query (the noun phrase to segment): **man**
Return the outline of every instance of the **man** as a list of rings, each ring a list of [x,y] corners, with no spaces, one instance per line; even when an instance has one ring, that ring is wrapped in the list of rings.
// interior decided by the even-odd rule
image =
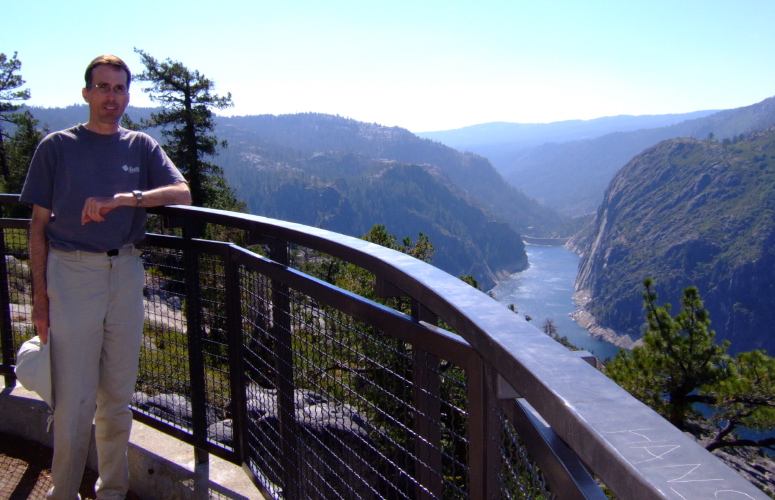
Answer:
[[[82,95],[90,109],[87,123],[48,135],[34,154],[20,200],[33,205],[30,238],[33,291],[33,321],[43,343],[50,342],[54,407],[54,452],[52,466],[53,487],[45,498],[73,500],[78,494],[90,443],[92,420],[95,424],[100,479],[97,484],[97,497],[103,499],[124,499],[129,487],[126,453],[132,418],[128,406],[135,387],[144,319],[143,298],[144,271],[136,245],[145,235],[145,207],[173,204],[190,204],[190,192],[184,178],[153,139],[145,134],[121,128],[119,123],[129,101],[130,72],[124,61],[114,56],[102,55],[88,65]]]

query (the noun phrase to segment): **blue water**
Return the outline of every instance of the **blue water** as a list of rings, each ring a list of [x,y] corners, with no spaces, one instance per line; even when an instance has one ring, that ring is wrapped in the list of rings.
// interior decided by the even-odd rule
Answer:
[[[529,315],[536,327],[541,328],[546,319],[552,319],[561,336],[567,336],[570,343],[589,351],[602,360],[608,357],[613,358],[619,348],[610,343],[594,339],[590,336],[588,331],[580,326],[570,318],[569,314],[577,309],[572,298],[574,291],[574,283],[578,270],[579,256],[563,247],[556,247],[527,245],[526,249],[530,267],[522,272],[514,274],[498,283],[491,291],[497,300],[505,305],[514,304],[521,315]]]

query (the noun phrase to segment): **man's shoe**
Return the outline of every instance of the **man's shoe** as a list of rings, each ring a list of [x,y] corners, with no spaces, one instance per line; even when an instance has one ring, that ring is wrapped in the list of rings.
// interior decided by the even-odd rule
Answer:
[[[45,499],[49,499],[53,493],[53,489],[55,488],[51,487],[45,495]],[[80,494],[77,493],[76,495],[76,499],[79,500],[81,500],[81,498]]]

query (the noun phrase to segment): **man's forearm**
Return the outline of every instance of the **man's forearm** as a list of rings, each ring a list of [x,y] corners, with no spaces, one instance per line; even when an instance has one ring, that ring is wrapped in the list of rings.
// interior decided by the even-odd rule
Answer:
[[[50,217],[50,212],[35,206],[30,228],[30,260],[33,290],[34,296],[42,293],[46,293],[46,273],[47,267],[48,245],[47,239],[45,233],[45,229],[47,221]]]
[[[104,215],[116,208],[121,206],[138,207],[153,207],[167,205],[191,205],[190,191],[187,183],[183,181],[146,191],[141,192],[142,201],[131,192],[118,193],[110,197],[91,197],[86,199],[81,216],[81,223],[85,224],[93,221],[104,222]]]
[[[48,243],[45,232],[46,227],[52,212],[34,204],[30,230],[30,263],[33,291],[33,309],[32,320],[35,325],[43,343],[47,343],[47,334],[49,323],[48,309],[49,305],[47,290],[47,273]]]
[[[191,205],[191,197],[188,184],[183,181],[173,184],[142,192],[142,206],[147,207],[153,207],[167,205]]]

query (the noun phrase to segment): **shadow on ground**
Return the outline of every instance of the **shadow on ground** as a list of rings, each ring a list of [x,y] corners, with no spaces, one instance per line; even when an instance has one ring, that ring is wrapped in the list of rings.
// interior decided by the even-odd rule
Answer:
[[[0,500],[36,500],[43,499],[45,494],[52,485],[50,469],[52,454],[52,449],[38,443],[10,435],[0,433]],[[83,499],[96,499],[94,488],[98,475],[87,468],[84,475],[79,492]],[[140,500],[137,496],[130,492],[127,496],[127,500]]]

